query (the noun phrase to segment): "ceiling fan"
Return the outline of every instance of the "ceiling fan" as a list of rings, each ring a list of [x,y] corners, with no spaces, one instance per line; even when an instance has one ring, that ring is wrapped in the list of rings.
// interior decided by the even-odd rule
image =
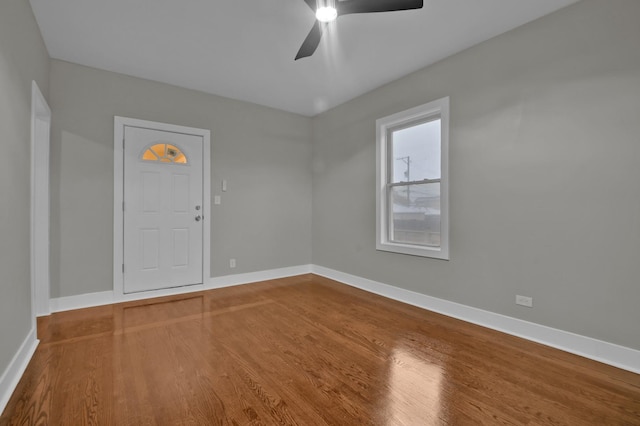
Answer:
[[[304,0],[307,5],[315,12],[317,20],[309,33],[305,39],[294,60],[310,56],[314,53],[318,46],[325,26],[330,22],[342,15],[358,13],[367,13],[397,11],[406,10],[419,9],[423,7],[423,0]]]

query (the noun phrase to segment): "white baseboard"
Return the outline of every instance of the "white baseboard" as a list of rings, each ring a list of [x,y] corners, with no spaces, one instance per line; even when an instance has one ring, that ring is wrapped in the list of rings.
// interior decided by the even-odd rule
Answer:
[[[332,279],[366,291],[428,310],[539,343],[633,372],[640,374],[640,351],[588,337],[491,312],[414,292],[313,264],[312,273]]]
[[[36,328],[32,328],[27,336],[0,378],[0,414],[3,412],[31,359],[38,345],[37,334]]]
[[[114,295],[113,291],[104,291],[64,297],[50,299],[50,312],[52,313],[85,308],[110,304],[114,303]]]
[[[194,292],[275,279],[311,273],[312,265],[301,265],[297,266],[269,270],[238,274],[210,278],[206,283],[197,285],[135,293],[126,294],[116,298],[113,291],[104,291],[50,299],[50,312],[52,313],[105,305],[121,302],[148,299],[158,297],[186,294]]]
[[[301,266],[288,267],[270,270],[216,277],[210,279],[208,288],[212,289],[245,284],[299,275],[308,274],[312,272],[312,265],[299,265]]]

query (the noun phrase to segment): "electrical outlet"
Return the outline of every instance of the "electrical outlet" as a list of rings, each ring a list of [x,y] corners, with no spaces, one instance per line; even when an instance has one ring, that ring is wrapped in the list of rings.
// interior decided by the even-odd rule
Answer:
[[[236,266],[236,259],[233,258],[229,260],[229,267],[231,268],[235,268]]]
[[[214,198],[214,205],[220,205],[221,203],[221,197],[219,195],[215,195]]]
[[[532,308],[533,306],[533,298],[531,297],[516,295],[516,304]]]

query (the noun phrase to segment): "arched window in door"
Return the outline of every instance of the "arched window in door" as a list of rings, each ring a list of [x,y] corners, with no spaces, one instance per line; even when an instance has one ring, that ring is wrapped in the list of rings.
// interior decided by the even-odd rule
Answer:
[[[187,164],[188,160],[184,153],[176,146],[168,143],[159,143],[151,146],[144,150],[141,160],[146,161],[155,161],[167,163]]]

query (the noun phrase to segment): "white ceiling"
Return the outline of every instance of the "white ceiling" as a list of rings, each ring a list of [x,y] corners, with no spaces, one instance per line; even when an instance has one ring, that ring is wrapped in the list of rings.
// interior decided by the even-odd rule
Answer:
[[[314,14],[302,0],[31,0],[32,7],[51,57],[84,65],[162,82],[310,116],[317,114],[478,43],[573,3],[578,0],[424,0],[424,9],[408,11],[341,16],[324,34],[321,44],[313,56],[294,62],[295,55],[314,22]]]

